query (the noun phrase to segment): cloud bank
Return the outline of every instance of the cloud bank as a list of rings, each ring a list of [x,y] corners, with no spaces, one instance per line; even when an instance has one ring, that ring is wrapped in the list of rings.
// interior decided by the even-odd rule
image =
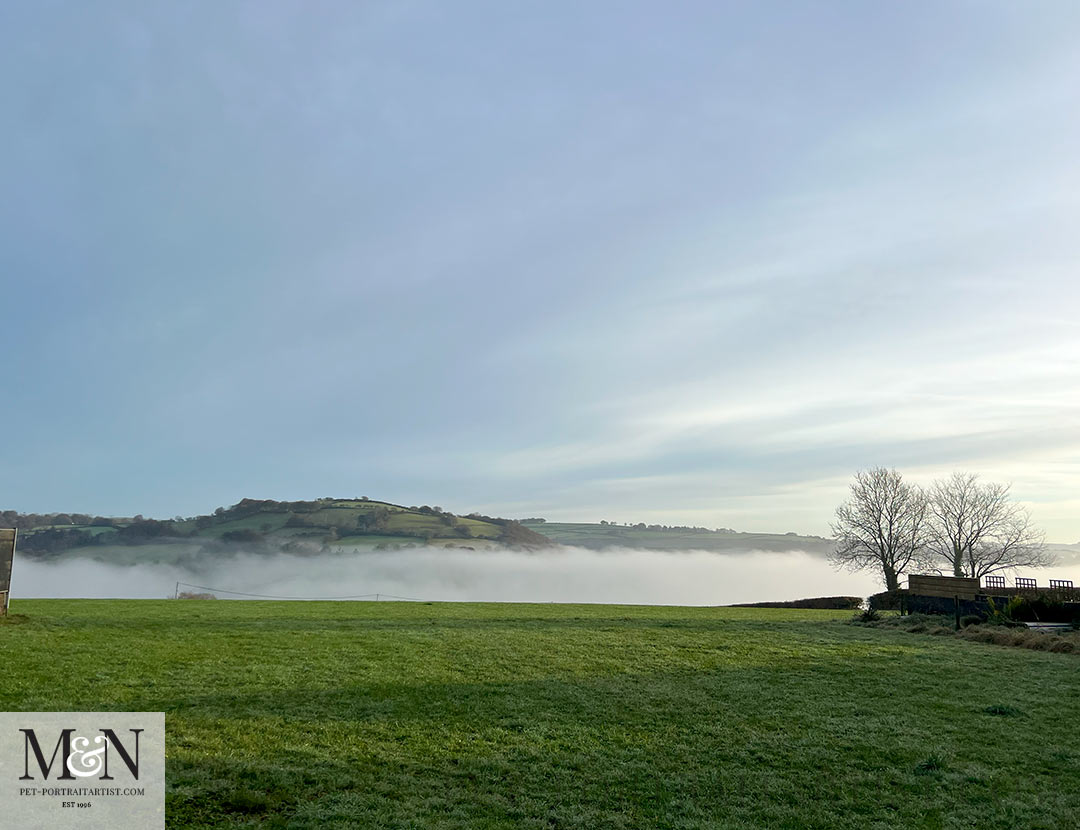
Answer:
[[[227,591],[282,597],[330,598],[387,595],[430,601],[478,601],[714,605],[832,595],[865,596],[880,589],[871,575],[836,573],[821,557],[797,550],[784,553],[750,551],[728,555],[702,551],[663,552],[617,548],[600,552],[572,547],[537,552],[412,550],[303,557],[288,554],[260,555],[247,554],[193,566],[156,564],[126,566],[78,558],[58,563],[17,561],[13,573],[13,597],[160,598],[172,595],[178,582],[218,589],[220,598],[241,598]],[[181,590],[198,590],[182,585]]]
[[[659,4],[546,4],[534,13],[494,3],[332,3],[326,15],[289,3],[124,4],[105,2],[66,7],[63,26],[47,2],[0,6],[4,199],[0,227],[3,365],[5,446],[0,505],[25,511],[167,516],[200,514],[242,499],[361,495],[469,512],[575,521],[625,520],[823,534],[854,470],[883,464],[923,481],[960,469],[1008,482],[1052,541],[1080,540],[1080,301],[1080,154],[1079,3],[886,3],[818,4],[687,3],[675,15]]]

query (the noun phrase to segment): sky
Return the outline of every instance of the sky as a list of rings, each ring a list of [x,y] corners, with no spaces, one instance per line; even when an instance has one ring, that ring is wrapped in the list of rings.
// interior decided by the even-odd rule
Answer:
[[[754,3],[259,2],[37,2],[0,6],[0,367],[0,508],[163,517],[204,513],[244,498],[362,497],[516,517],[651,522],[824,535],[856,469],[891,466],[920,483],[959,469],[1009,483],[1053,543],[1080,541],[1080,108],[1080,4],[1068,2]]]

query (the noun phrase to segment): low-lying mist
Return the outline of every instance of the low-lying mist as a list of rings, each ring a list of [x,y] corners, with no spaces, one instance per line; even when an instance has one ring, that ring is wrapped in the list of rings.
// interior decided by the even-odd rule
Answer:
[[[249,553],[186,565],[147,564],[119,565],[87,559],[67,559],[55,564],[17,558],[13,572],[12,597],[161,598],[172,596],[178,581],[181,591],[203,591],[190,586],[207,586],[223,598],[242,598],[224,591],[295,598],[342,598],[376,594],[432,601],[483,601],[711,605],[837,595],[865,596],[880,589],[872,575],[835,572],[821,557],[797,550],[784,553],[753,551],[735,554],[698,551],[661,552],[631,549],[592,550],[566,547],[532,552],[504,550],[474,551],[421,548],[382,552],[348,552],[306,556],[282,553]]]
[[[725,553],[698,551],[663,552],[633,549],[592,550],[564,547],[533,552],[509,550],[470,551],[457,549],[418,548],[392,551],[338,552],[305,557],[287,553],[246,553],[209,560],[202,558],[183,565],[150,564],[122,565],[75,557],[51,564],[17,557],[12,574],[12,597],[157,598],[172,596],[179,581],[181,591],[202,592],[205,585],[223,599],[243,599],[226,591],[286,598],[406,598],[434,601],[566,602],[685,605],[713,605],[839,595],[866,596],[882,589],[872,573],[836,572],[822,557],[801,551]],[[1053,569],[1052,576],[1080,580],[1080,562]]]

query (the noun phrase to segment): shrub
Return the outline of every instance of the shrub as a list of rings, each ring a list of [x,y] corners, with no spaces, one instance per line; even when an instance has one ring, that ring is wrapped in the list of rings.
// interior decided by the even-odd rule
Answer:
[[[1028,629],[1021,624],[1021,629],[996,626],[992,627],[973,627],[960,631],[960,636],[973,641],[1011,647],[1020,647],[1038,651],[1044,651],[1056,653],[1080,653],[1080,640],[1071,635],[1064,637]]]
[[[1015,607],[1013,600],[1020,599],[1014,596],[1005,606],[999,609],[992,598],[988,598],[988,616],[986,622],[991,625],[1010,627],[1022,627],[1023,623],[1016,621],[1011,615]]]
[[[832,597],[824,597],[806,598],[789,601],[770,601],[751,603],[737,603],[731,607],[783,608],[794,608],[844,610],[855,610],[864,607],[864,600],[858,597],[844,596],[836,596]]]
[[[983,618],[979,615],[971,614],[969,615],[965,615],[960,618],[960,624],[962,628],[980,624],[983,622]]]
[[[943,615],[916,613],[897,618],[898,622],[902,627],[912,627],[918,625],[938,625],[942,623],[943,619],[947,619]]]
[[[1068,608],[1062,600],[1054,596],[1042,593],[1035,595],[1015,595],[1010,598],[1003,612],[1004,616],[1013,621],[1030,622],[1070,622],[1074,617],[1075,612],[1073,608]]]
[[[877,610],[900,610],[901,591],[886,591],[870,596],[868,599],[870,606]]]

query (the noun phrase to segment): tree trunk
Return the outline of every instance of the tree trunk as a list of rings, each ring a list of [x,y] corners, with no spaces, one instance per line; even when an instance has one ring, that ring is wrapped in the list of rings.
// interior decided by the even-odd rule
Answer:
[[[898,575],[895,570],[885,565],[884,569],[884,573],[887,591],[893,591],[898,590]]]

